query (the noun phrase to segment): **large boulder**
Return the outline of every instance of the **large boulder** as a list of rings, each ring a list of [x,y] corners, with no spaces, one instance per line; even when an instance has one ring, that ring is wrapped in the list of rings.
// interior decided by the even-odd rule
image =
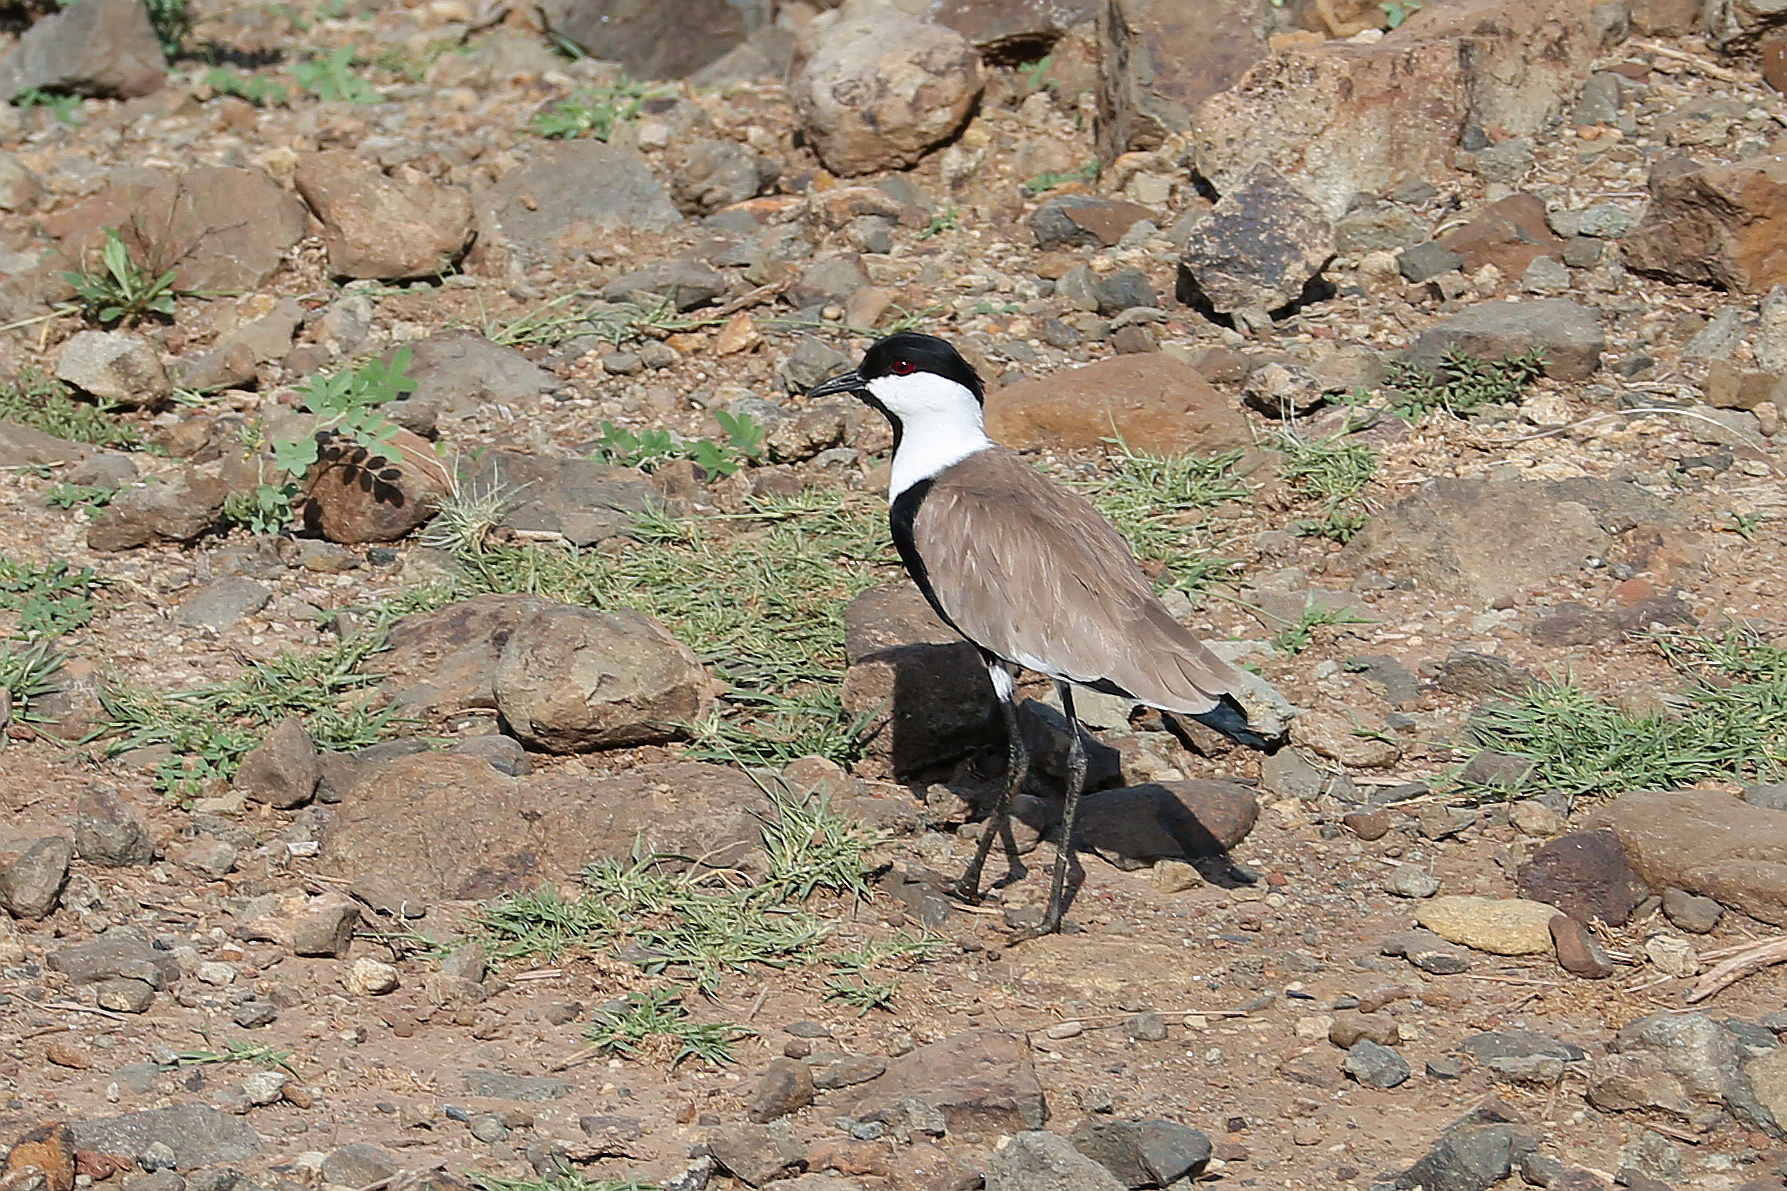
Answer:
[[[1334,253],[1333,227],[1319,206],[1293,187],[1272,167],[1262,162],[1246,173],[1189,234],[1181,262],[1198,295],[1216,311],[1226,313],[1242,310],[1270,311],[1295,301]]]
[[[1133,451],[1158,454],[1213,453],[1249,445],[1252,439],[1238,403],[1215,389],[1197,370],[1165,354],[1148,353],[1117,356],[1066,372],[1020,382],[989,394],[985,405],[989,434],[1004,445],[1016,449],[1078,450],[1099,448],[1114,436],[1120,439]]]
[[[1542,353],[1544,375],[1558,380],[1577,381],[1588,379],[1598,369],[1605,339],[1595,311],[1562,297],[1511,302],[1489,301],[1470,306],[1422,332],[1406,354],[1406,361],[1431,372],[1439,369],[1447,351],[1456,351],[1492,363],[1534,350]]]
[[[676,738],[711,708],[711,682],[694,653],[648,615],[630,610],[602,612],[570,605],[551,605],[529,613],[515,627],[504,647],[493,678],[497,709],[517,736],[530,746],[550,752],[566,753],[660,742]]]
[[[825,31],[821,44],[793,82],[793,102],[806,134],[825,166],[837,175],[852,176],[906,167],[961,130],[984,86],[979,58],[964,38],[951,29],[898,16],[881,15],[855,20],[842,20]]]

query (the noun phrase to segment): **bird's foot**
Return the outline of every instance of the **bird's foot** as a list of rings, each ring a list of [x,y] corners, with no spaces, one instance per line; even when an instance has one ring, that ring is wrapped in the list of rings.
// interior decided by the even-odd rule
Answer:
[[[1057,911],[1051,915],[1038,907],[1022,907],[1005,911],[1005,924],[1015,931],[1005,946],[1011,947],[1056,933],[1073,933],[1078,929],[1072,924],[1064,923],[1061,913]]]

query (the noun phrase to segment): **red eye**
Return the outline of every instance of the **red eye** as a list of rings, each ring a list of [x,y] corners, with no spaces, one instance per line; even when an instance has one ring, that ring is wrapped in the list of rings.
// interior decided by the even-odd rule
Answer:
[[[916,366],[912,361],[904,359],[897,359],[890,364],[890,371],[894,374],[900,376],[909,375],[915,371]]]

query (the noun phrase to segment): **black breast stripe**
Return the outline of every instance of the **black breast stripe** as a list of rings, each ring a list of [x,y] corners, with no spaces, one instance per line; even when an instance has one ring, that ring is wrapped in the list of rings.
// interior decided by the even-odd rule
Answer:
[[[938,616],[955,631],[962,632],[937,599],[925,561],[916,546],[913,527],[919,508],[933,487],[934,479],[927,478],[915,483],[899,494],[890,504],[889,519],[891,535],[897,551],[909,575]]]

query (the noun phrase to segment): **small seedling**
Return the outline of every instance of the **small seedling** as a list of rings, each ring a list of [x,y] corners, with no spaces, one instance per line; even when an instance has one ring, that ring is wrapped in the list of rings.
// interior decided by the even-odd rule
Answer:
[[[1018,65],[1016,71],[1024,81],[1023,92],[1027,95],[1038,90],[1044,85],[1043,78],[1052,65],[1052,56],[1045,56],[1035,61]]]
[[[18,92],[11,100],[12,105],[20,108],[49,107],[54,117],[62,124],[71,126],[78,123],[77,114],[81,109],[81,97],[65,93],[34,88]]]
[[[8,642],[0,645],[0,690],[7,694],[13,720],[42,722],[45,717],[36,714],[33,703],[56,690],[55,676],[61,665],[61,659],[51,652],[50,639],[42,638],[31,644]]]
[[[113,419],[109,406],[97,405],[75,399],[68,387],[32,367],[20,369],[15,383],[0,388],[0,420],[18,422],[56,437],[104,447],[128,448],[141,446],[141,434],[134,427]]]
[[[80,308],[87,317],[103,325],[115,324],[134,325],[152,314],[172,318],[176,308],[176,298],[185,294],[174,286],[175,270],[158,273],[136,260],[115,226],[104,229],[105,242],[100,255],[100,268],[85,267],[79,272],[64,271],[62,276],[77,292]]]
[[[1731,521],[1730,529],[1746,541],[1753,541],[1765,518],[1762,513],[1733,510],[1729,514]]]
[[[1393,30],[1401,26],[1408,18],[1423,7],[1421,0],[1384,0],[1378,6],[1385,16],[1385,28]]]
[[[1090,160],[1076,170],[1068,171],[1046,171],[1023,183],[1022,188],[1027,194],[1033,197],[1062,186],[1077,183],[1089,183],[1098,177],[1098,164],[1096,160]]]
[[[1314,629],[1327,626],[1377,623],[1373,618],[1362,616],[1346,608],[1321,607],[1307,602],[1296,623],[1288,625],[1272,638],[1271,645],[1281,653],[1294,656],[1309,648],[1314,643]]]
[[[87,510],[90,517],[110,502],[115,493],[112,488],[61,482],[48,489],[45,494],[45,502],[48,506],[66,509],[81,508]]]
[[[1443,354],[1438,372],[1430,372],[1403,361],[1392,361],[1387,370],[1387,388],[1393,390],[1393,411],[1411,419],[1439,409],[1460,417],[1485,405],[1515,402],[1542,372],[1546,357],[1543,348],[1508,356],[1493,364],[1453,348]]]
[[[705,439],[678,441],[670,431],[660,427],[650,427],[632,431],[602,421],[596,452],[602,460],[620,466],[636,467],[648,472],[673,459],[689,459],[711,475],[729,476],[737,472],[742,464],[757,459],[761,449],[762,431],[747,414],[733,415],[725,411],[716,411],[715,418],[728,438],[723,443]]]
[[[290,71],[298,86],[325,102],[337,101],[366,105],[383,102],[383,94],[353,72],[354,52],[352,47],[343,46],[325,56],[291,64]]]
[[[928,239],[945,231],[956,231],[961,229],[962,225],[958,208],[951,203],[939,214],[933,216],[919,234],[919,239]]]
[[[732,1043],[757,1031],[730,1022],[698,1023],[692,1021],[676,990],[664,989],[628,995],[623,1006],[602,1014],[601,1019],[586,1030],[586,1035],[599,1053],[637,1057],[647,1050],[670,1049],[669,1065],[672,1070],[686,1059],[694,1058],[717,1067],[734,1061]]]
[[[222,516],[225,522],[242,527],[255,536],[269,536],[278,534],[292,521],[293,503],[299,492],[298,485],[290,481],[279,484],[261,482],[250,491],[233,494],[223,503]]]
[[[400,429],[383,415],[382,406],[415,389],[417,382],[405,374],[412,354],[408,346],[397,349],[389,363],[374,358],[356,368],[314,378],[299,391],[304,409],[318,417],[315,433],[303,439],[273,441],[272,448],[276,464],[290,475],[303,476],[318,459],[328,431],[345,437],[370,454],[380,454],[396,437]]]
[[[537,135],[551,139],[568,139],[587,135],[606,142],[620,123],[636,119],[642,109],[642,102],[648,92],[642,84],[623,79],[613,85],[582,88],[536,112],[529,122],[529,129]]]

